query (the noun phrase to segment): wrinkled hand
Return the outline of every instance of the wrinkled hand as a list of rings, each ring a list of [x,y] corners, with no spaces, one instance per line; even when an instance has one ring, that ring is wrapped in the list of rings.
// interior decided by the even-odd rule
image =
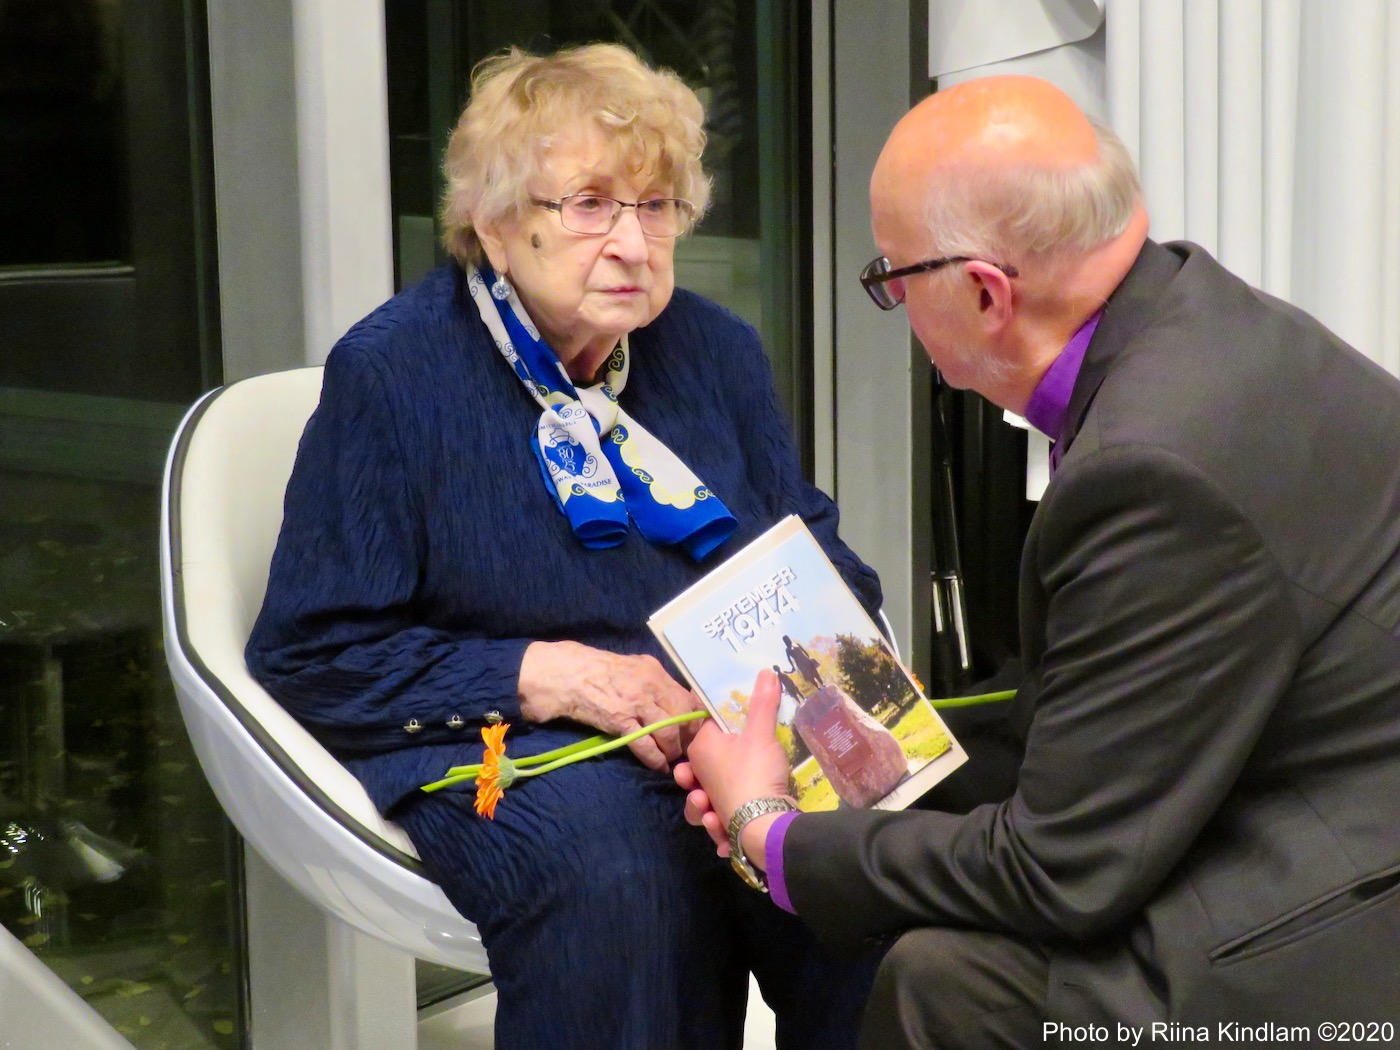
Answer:
[[[620,655],[570,641],[554,642],[533,641],[526,649],[520,670],[518,689],[522,714],[527,720],[538,723],[564,717],[615,735],[624,735],[656,721],[696,709],[699,705],[693,694],[675,681],[655,658],[647,655]],[[628,746],[638,760],[649,768],[664,772],[683,755],[681,728],[673,726],[640,738]]]
[[[757,677],[744,728],[739,733],[726,733],[711,721],[704,722],[688,748],[688,761],[678,764],[674,773],[677,784],[688,792],[685,805],[686,820],[693,825],[705,827],[721,856],[728,856],[727,823],[735,808],[754,797],[787,795],[789,774],[788,759],[776,736],[777,714],[782,694],[777,676],[765,669]],[[750,852],[747,838],[744,843],[745,853]]]

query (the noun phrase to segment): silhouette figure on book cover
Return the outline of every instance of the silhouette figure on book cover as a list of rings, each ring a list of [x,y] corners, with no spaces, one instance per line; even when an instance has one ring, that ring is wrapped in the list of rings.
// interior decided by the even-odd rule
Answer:
[[[809,684],[802,691],[805,697],[824,685],[818,662],[801,643],[795,642],[787,635],[782,635],[785,646],[785,652],[790,664],[789,671],[797,674]]]
[[[785,726],[790,726],[799,706],[805,698],[804,694],[794,678],[788,671],[784,671],[778,664],[772,664],[772,669],[778,676],[782,692],[782,696],[778,716],[778,723]]]

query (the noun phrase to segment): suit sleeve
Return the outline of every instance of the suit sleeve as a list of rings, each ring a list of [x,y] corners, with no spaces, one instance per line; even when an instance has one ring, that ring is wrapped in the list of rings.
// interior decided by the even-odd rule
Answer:
[[[1085,939],[1106,931],[1138,911],[1183,856],[1234,784],[1299,658],[1299,628],[1286,581],[1249,520],[1210,481],[1170,454],[1155,449],[1115,448],[1089,455],[1052,487],[1022,573],[1022,601],[1032,594],[1044,600],[1045,650],[1039,662],[1025,754],[1017,788],[1008,800],[960,815],[931,812],[812,814],[793,822],[783,847],[787,884],[797,912],[824,936],[841,941],[888,934],[919,925],[965,925],[1043,938]]]
[[[459,636],[424,625],[413,607],[421,569],[424,532],[395,412],[371,355],[356,352],[354,331],[326,363],[321,402],[304,433],[285,499],[284,520],[271,567],[266,597],[245,653],[251,672],[328,746],[349,752],[446,740],[461,742],[463,730],[446,727],[454,715],[465,724],[481,723],[489,709],[511,718],[518,716],[518,670],[527,640]],[[407,736],[404,727],[415,721],[422,728]]]

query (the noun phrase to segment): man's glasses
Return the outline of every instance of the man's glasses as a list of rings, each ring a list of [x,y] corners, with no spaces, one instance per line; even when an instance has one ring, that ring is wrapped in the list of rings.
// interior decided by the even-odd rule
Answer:
[[[610,233],[624,209],[634,208],[643,233],[650,237],[665,238],[680,236],[690,229],[693,219],[693,206],[689,201],[675,198],[660,198],[630,203],[594,194],[571,194],[555,200],[532,199],[535,205],[557,212],[564,229],[581,235],[601,235]]]
[[[888,258],[879,256],[866,265],[860,275],[860,282],[874,303],[882,310],[890,311],[904,301],[905,295],[902,278],[918,273],[934,271],[947,265],[960,262],[973,261],[973,257],[959,255],[928,260],[891,270]],[[1018,277],[1019,271],[1013,266],[997,263],[990,263],[1012,278]]]

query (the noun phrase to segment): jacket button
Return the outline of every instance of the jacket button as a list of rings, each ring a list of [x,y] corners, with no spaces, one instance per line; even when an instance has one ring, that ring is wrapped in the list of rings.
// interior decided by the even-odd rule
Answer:
[[[446,723],[447,727],[455,730],[463,728],[464,722],[462,718],[458,715],[455,714],[450,717]]]
[[[413,734],[420,732],[423,727],[419,720],[415,718],[410,718],[403,728],[406,733]]]

